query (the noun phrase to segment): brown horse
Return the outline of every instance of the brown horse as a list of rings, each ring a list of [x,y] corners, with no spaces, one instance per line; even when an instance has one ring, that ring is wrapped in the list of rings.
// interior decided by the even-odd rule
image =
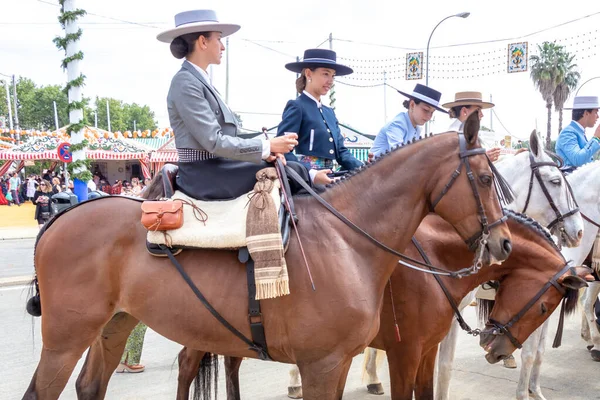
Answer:
[[[256,353],[215,320],[196,298],[167,260],[148,255],[145,248],[146,231],[140,223],[140,204],[125,198],[107,198],[83,204],[60,216],[40,234],[35,253],[36,273],[41,303],[43,347],[40,361],[24,398],[49,400],[58,398],[82,353],[91,346],[85,366],[76,384],[79,399],[96,399],[104,397],[109,379],[118,364],[130,331],[140,320],[165,337],[191,348],[238,357],[257,357]],[[297,241],[291,241],[286,257],[290,278],[291,295],[261,302],[269,353],[274,360],[298,365],[304,376],[306,399],[332,400],[341,398],[351,360],[371,341],[378,331],[383,290],[397,263],[397,257],[375,246],[324,209],[311,197],[297,197],[295,201],[299,229],[317,291],[311,289]],[[323,197],[351,220],[393,248],[403,249],[437,198],[444,194],[434,210],[453,225],[464,240],[481,234],[483,216],[489,221],[499,221],[503,215],[494,186],[493,177],[486,155],[479,153],[467,158],[473,173],[451,178],[462,162],[456,133],[447,133],[416,142],[394,151],[325,191]],[[204,295],[223,316],[246,336],[250,336],[247,311],[247,289],[245,269],[233,251],[199,250],[182,252],[177,258]],[[510,252],[510,232],[503,222],[492,230],[482,250],[486,260],[504,261]],[[467,150],[480,148],[477,140],[478,120],[472,119],[465,129]]]
[[[454,314],[449,302],[434,277],[398,266],[391,277],[394,304],[401,334],[401,342],[396,339],[392,301],[387,287],[381,317],[380,330],[370,346],[387,351],[391,383],[391,397],[395,400],[411,400],[414,392],[416,400],[433,399],[434,368],[438,345],[448,332]],[[456,305],[474,288],[480,284],[492,280],[501,281],[492,315],[498,321],[508,322],[553,276],[565,266],[566,262],[544,229],[534,221],[518,214],[510,212],[508,221],[513,241],[513,250],[510,257],[502,265],[483,269],[477,274],[461,279],[441,278]],[[469,264],[472,256],[450,225],[434,214],[424,219],[415,236],[433,264],[457,268]],[[563,296],[553,286],[537,301],[528,313],[509,329],[521,344],[529,335],[551,315]],[[179,355],[179,375],[178,400],[187,399],[186,390],[197,375],[200,352],[184,348]],[[558,283],[567,289],[566,312],[574,311],[577,303],[577,289],[587,285],[583,278],[591,271],[583,267],[577,267],[575,276],[569,271],[558,279]],[[499,336],[491,344],[489,336],[482,335],[482,344],[488,347],[487,361],[496,362],[512,353],[517,348],[504,336]],[[242,358],[225,357],[228,400],[240,400],[238,373]],[[421,257],[413,244],[405,252],[415,258]]]

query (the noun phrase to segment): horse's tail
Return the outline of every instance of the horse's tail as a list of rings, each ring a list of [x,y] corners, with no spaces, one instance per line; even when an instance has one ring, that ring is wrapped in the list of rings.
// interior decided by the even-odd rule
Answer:
[[[164,197],[164,189],[162,173],[157,173],[150,183],[144,191],[141,197],[145,199],[152,200],[157,200]]]
[[[217,399],[218,389],[218,382],[219,362],[217,354],[205,353],[205,354],[200,363],[197,376],[194,381],[193,400],[212,400],[212,388],[214,384],[214,398]]]

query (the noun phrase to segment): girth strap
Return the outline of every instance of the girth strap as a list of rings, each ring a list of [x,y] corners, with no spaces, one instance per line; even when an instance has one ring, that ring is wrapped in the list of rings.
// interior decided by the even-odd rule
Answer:
[[[256,291],[254,261],[251,257],[247,248],[245,247],[239,250],[238,258],[241,263],[246,263],[248,292],[248,317],[250,325],[252,340],[255,344],[262,348],[268,357],[268,350],[260,305],[260,301],[256,299]]]
[[[199,290],[190,277],[176,259],[168,247],[163,245],[159,245],[162,251],[163,250],[184,280],[192,290],[196,296],[209,312],[224,326],[232,333],[246,344],[248,345],[249,350],[256,351],[260,360],[271,360],[266,348],[264,348],[258,344],[253,342],[229,323],[226,319],[221,316],[207,300]]]

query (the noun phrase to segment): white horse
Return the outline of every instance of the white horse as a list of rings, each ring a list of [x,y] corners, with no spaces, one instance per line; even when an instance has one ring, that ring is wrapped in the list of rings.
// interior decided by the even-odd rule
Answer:
[[[541,391],[540,382],[540,372],[545,350],[545,343],[548,330],[549,319],[540,327],[524,342],[521,354],[522,366],[517,391],[517,400],[527,400],[531,398],[538,400],[546,400]],[[566,178],[572,186],[575,197],[579,205],[581,213],[596,223],[600,223],[600,210],[598,200],[600,193],[600,162],[596,161],[580,168]],[[600,333],[596,327],[593,307],[595,300],[600,292],[600,282],[590,282],[581,299],[583,306],[581,336],[587,341],[589,345],[593,345],[598,352],[592,355],[600,354]],[[579,246],[572,248],[564,248],[562,252],[566,260],[572,260],[575,265],[582,265],[591,250],[597,236],[599,228],[584,219],[584,235]]]
[[[531,176],[532,167],[529,152],[524,152],[512,157],[508,157],[496,164],[497,169],[510,184],[515,194],[515,199],[509,208],[519,212],[523,210],[527,203],[527,214],[546,226],[553,222],[557,216],[537,179]],[[573,209],[572,198],[562,174],[556,167],[548,166],[540,166],[538,170],[550,197],[561,215],[566,215]],[[448,390],[457,338],[458,324],[454,322],[448,335],[442,343],[436,367],[438,371],[436,398],[443,399],[448,399]],[[563,223],[554,225],[553,232],[564,246],[574,246],[578,244],[583,234],[583,222],[579,212],[565,218]],[[365,358],[365,375],[369,393],[376,394],[383,394],[383,389],[377,374],[377,361],[381,356],[376,349],[367,348]],[[553,163],[552,158],[543,151],[541,138],[534,130],[530,138],[531,153],[534,163]],[[293,398],[301,398],[301,380],[297,369],[294,365],[290,371],[291,380],[288,389],[288,397]],[[464,309],[474,298],[475,290],[460,303],[460,310]],[[533,178],[530,191],[530,182]],[[441,393],[445,394],[440,398]]]

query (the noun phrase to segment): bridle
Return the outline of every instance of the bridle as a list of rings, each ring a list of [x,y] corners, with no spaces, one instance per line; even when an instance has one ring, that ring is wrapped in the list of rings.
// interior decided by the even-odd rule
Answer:
[[[558,283],[558,279],[566,272],[570,270],[573,275],[576,275],[574,267],[572,267],[567,263],[559,272],[554,275],[522,309],[512,318],[506,324],[502,324],[495,320],[488,318],[488,322],[495,327],[485,330],[477,329],[472,329],[464,319],[457,305],[442,280],[436,274],[434,277],[444,293],[456,317],[458,323],[462,330],[471,335],[476,337],[482,334],[491,334],[497,336],[506,335],[513,345],[518,348],[522,348],[522,344],[510,333],[510,328],[523,317],[526,313],[541,297],[551,286],[555,287],[563,297],[558,327],[553,347],[560,347],[564,323],[564,318],[566,297],[567,291]],[[417,239],[413,236],[412,240],[413,244],[425,262],[430,264],[430,260]]]
[[[558,279],[568,271],[572,274],[576,276],[575,268],[567,263],[564,267],[551,278],[538,292],[515,316],[510,319],[507,323],[503,324],[493,319],[488,318],[488,324],[493,325],[493,328],[479,332],[497,336],[501,336],[505,335],[516,348],[522,348],[522,344],[513,336],[509,329],[522,318],[550,287],[555,287],[563,297],[558,327],[553,347],[559,347],[560,345],[564,323],[564,316],[567,290],[558,283]]]
[[[276,160],[276,167],[283,172],[282,176],[286,176],[292,179],[305,190],[336,217],[350,228],[367,239],[377,247],[400,258],[398,263],[411,269],[430,274],[448,276],[454,278],[459,278],[477,273],[483,267],[483,254],[490,229],[506,221],[506,214],[496,222],[489,224],[485,213],[468,158],[473,156],[485,154],[485,149],[482,148],[467,150],[467,143],[463,134],[459,133],[459,156],[461,160],[459,165],[444,188],[431,207],[432,211],[439,202],[450,189],[460,174],[464,163],[472,190],[478,206],[478,212],[482,226],[482,231],[470,239],[466,240],[470,250],[474,251],[475,245],[479,243],[480,249],[477,260],[472,266],[455,271],[451,271],[431,265],[429,262],[422,262],[407,256],[386,245],[355,224],[337,210],[311,187],[304,180],[299,174],[288,166],[284,167],[280,160]],[[497,180],[503,179],[497,176]],[[291,218],[297,218],[293,214]]]
[[[477,210],[482,228],[481,232],[473,236],[465,241],[470,251],[474,251],[479,243],[483,247],[486,243],[491,229],[503,223],[508,219],[506,215],[489,225],[477,186],[474,175],[470,166],[469,157],[486,154],[486,150],[482,148],[467,150],[467,143],[464,135],[459,133],[459,153],[460,161],[458,166],[452,175],[449,181],[435,200],[431,204],[430,210],[435,213],[435,208],[448,192],[461,173],[464,164],[466,172],[477,206]],[[499,192],[497,196],[501,197]]]
[[[532,193],[534,178],[536,178],[544,194],[556,216],[554,220],[548,224],[547,229],[551,231],[556,225],[562,233],[564,230],[564,220],[580,211],[572,191],[572,189],[564,174],[560,169],[562,166],[552,161],[536,162],[530,150],[529,154],[531,173],[526,201],[522,213],[525,214],[529,204]],[[539,168],[545,166],[556,167],[560,172],[567,186],[570,199],[575,207],[567,212],[562,214],[556,205],[549,192],[541,176]]]

